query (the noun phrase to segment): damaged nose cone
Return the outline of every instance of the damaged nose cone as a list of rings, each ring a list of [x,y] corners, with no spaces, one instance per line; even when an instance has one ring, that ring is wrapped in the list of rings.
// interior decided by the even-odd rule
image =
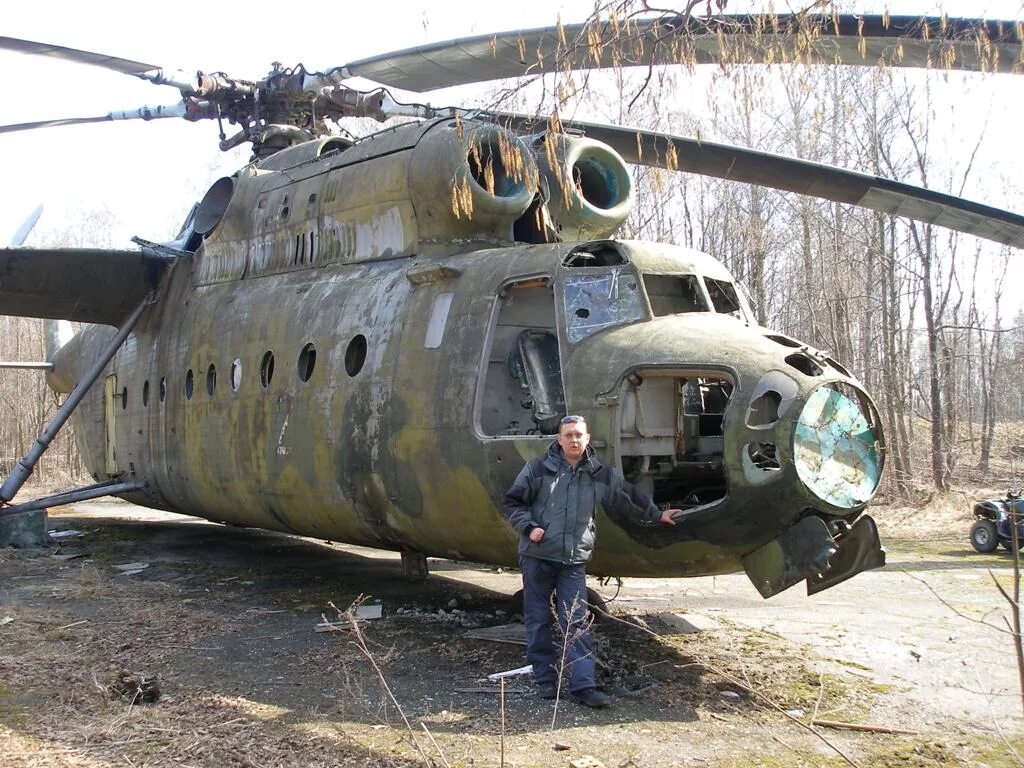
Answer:
[[[872,497],[877,489],[882,473],[881,434],[873,406],[867,396],[850,384],[830,383],[818,388],[811,393],[798,418],[794,434],[794,462],[799,478],[811,492],[828,504],[841,509],[852,509],[862,506]]]
[[[744,569],[764,598],[776,594],[806,578],[809,595],[837,584],[863,570],[884,566],[885,556],[874,521],[864,514],[850,528],[846,525],[875,494],[880,481],[884,459],[883,437],[875,407],[867,395],[852,383],[831,382],[815,388],[807,398],[793,428],[793,458],[797,476],[811,495],[821,501],[809,506],[804,517],[774,539],[743,558]]]

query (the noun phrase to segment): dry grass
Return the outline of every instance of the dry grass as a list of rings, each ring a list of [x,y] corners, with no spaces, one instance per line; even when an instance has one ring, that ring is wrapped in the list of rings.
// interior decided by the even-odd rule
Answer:
[[[0,764],[7,768],[46,766],[170,765],[217,766],[338,766],[367,764],[367,750],[329,725],[312,729],[289,710],[216,691],[217,680],[209,688],[181,687],[155,705],[131,704],[111,694],[109,687],[125,669],[145,676],[163,668],[184,649],[201,646],[209,636],[231,632],[235,619],[198,608],[181,590],[158,582],[130,581],[91,565],[59,568],[50,558],[26,559],[12,552],[2,552],[0,560],[26,582],[21,587],[22,605],[6,605],[2,614],[14,619],[0,627]],[[400,756],[374,755],[374,765],[402,765],[407,762]]]

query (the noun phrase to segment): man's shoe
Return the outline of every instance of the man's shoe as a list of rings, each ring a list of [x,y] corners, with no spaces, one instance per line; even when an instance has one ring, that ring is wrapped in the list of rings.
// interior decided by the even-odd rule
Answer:
[[[539,697],[546,700],[554,700],[557,696],[557,687],[555,683],[551,682],[537,683],[537,689]]]
[[[606,708],[611,702],[611,698],[607,695],[599,691],[595,688],[587,688],[572,693],[573,700],[585,706],[592,708]]]

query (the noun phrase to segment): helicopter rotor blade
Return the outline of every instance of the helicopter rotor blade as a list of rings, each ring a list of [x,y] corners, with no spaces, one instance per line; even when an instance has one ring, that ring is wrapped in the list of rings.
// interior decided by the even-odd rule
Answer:
[[[184,118],[190,120],[195,120],[205,116],[205,111],[208,107],[207,102],[194,101],[184,101],[169,105],[145,106],[135,109],[114,111],[101,116],[53,119],[0,126],[0,134],[51,127],[139,119],[146,121],[165,118]]]
[[[313,86],[335,83],[357,75],[388,86],[422,92],[457,85],[570,70],[677,64],[741,64],[762,63],[875,65],[1024,73],[1021,28],[1013,22],[938,17],[836,14],[723,15],[706,18],[665,14],[659,18],[622,21],[617,24],[605,21],[462,38],[362,59],[320,74]]]
[[[748,183],[852,205],[933,224],[1019,248],[1024,248],[1024,216],[940,192],[859,172],[791,157],[653,131],[580,121],[561,121],[560,130],[577,131],[611,146],[629,163]],[[518,132],[538,132],[548,130],[551,122],[513,113],[490,113],[492,117]]]
[[[159,66],[88,51],[15,38],[0,36],[0,49],[20,53],[60,59],[76,63],[95,66],[143,79],[158,85],[169,85],[178,89],[184,94],[193,94],[196,90],[195,78],[179,70],[165,70]]]

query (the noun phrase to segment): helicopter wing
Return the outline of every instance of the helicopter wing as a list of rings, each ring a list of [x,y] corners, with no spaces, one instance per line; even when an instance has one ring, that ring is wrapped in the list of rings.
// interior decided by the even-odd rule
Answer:
[[[569,70],[677,64],[741,64],[762,63],[874,65],[1020,73],[1024,70],[1020,29],[1011,22],[914,16],[785,14],[779,15],[723,15],[706,18],[669,14],[653,19],[634,19],[617,23],[605,21],[462,38],[357,60],[325,73],[341,77],[360,76],[385,85],[415,91],[427,91],[450,86]]]
[[[154,287],[164,266],[163,260],[146,255],[142,251],[103,249],[46,249],[0,248],[0,314],[116,325],[131,313]]]
[[[663,133],[613,125],[576,121],[562,121],[561,129],[580,133],[610,145],[629,163],[686,172],[758,185],[852,205],[933,224],[1024,249],[1024,216],[940,192],[842,168],[760,151]],[[511,113],[491,113],[500,121],[517,131],[544,131],[549,122]]]

